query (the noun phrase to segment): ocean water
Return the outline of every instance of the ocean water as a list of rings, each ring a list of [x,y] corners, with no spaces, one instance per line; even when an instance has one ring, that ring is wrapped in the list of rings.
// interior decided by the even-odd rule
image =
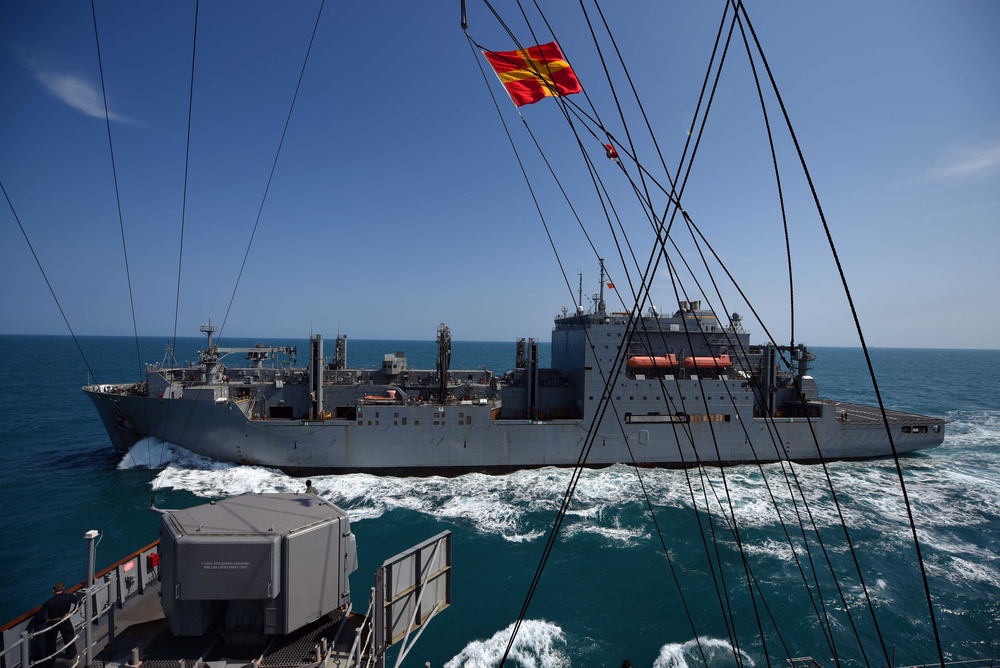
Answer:
[[[891,460],[806,466],[773,465],[690,471],[633,469],[622,465],[584,473],[507,663],[512,666],[617,666],[626,657],[636,666],[735,665],[783,665],[788,656],[812,656],[823,665],[905,665],[937,661],[937,652],[897,472]],[[44,600],[54,580],[82,581],[86,565],[85,530],[100,529],[99,567],[156,539],[160,519],[147,506],[178,507],[245,492],[303,490],[305,482],[273,470],[212,462],[166,444],[143,440],[124,456],[115,454],[90,402],[80,390],[92,374],[101,383],[139,379],[139,362],[161,360],[164,339],[143,339],[138,356],[131,338],[81,338],[82,355],[70,337],[1,336],[9,360],[0,381],[0,466],[5,474],[0,496],[0,619],[10,619]],[[427,627],[406,665],[496,666],[535,573],[571,471],[544,469],[499,476],[473,474],[452,478],[398,478],[355,475],[313,478],[320,494],[348,510],[359,545],[359,570],[351,577],[355,609],[366,609],[374,572],[384,559],[446,528],[454,533],[454,604]],[[1000,656],[1000,351],[877,349],[870,351],[886,406],[949,419],[944,445],[902,459],[903,474],[920,542],[942,648],[950,661]],[[875,398],[861,351],[819,347],[813,371],[823,396],[870,403]],[[350,341],[349,360],[355,366],[378,366],[383,354],[404,349],[413,367],[433,366],[433,342]],[[514,343],[454,343],[453,366],[504,371],[513,365]],[[193,360],[201,339],[180,339],[176,359]]]

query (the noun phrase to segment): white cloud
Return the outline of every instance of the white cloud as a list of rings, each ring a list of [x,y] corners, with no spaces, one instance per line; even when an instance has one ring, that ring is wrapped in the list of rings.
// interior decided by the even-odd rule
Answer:
[[[954,179],[966,177],[974,177],[991,172],[1000,166],[1000,142],[990,146],[980,146],[955,151],[946,163],[939,167],[930,170],[927,174],[927,178],[934,180],[941,179]]]
[[[26,66],[38,82],[52,95],[71,107],[89,116],[104,119],[105,115],[104,102],[99,90],[92,84],[81,76],[59,72],[49,69],[30,59],[23,59]],[[109,111],[108,118],[113,121],[134,124],[134,121]]]

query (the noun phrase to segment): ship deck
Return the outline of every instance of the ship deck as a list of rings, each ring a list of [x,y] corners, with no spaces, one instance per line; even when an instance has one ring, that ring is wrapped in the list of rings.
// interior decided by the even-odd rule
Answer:
[[[883,423],[882,413],[878,407],[826,399],[821,402],[832,409],[839,420],[861,423]],[[886,418],[890,425],[904,422],[913,425],[942,425],[946,422],[940,418],[931,417],[888,408],[884,410]]]
[[[331,613],[291,634],[268,637],[264,643],[227,644],[219,631],[211,631],[201,636],[177,637],[172,634],[160,606],[159,587],[155,586],[115,615],[114,622],[116,631],[113,644],[104,641],[95,648],[95,660],[92,665],[98,668],[121,668],[134,666],[136,651],[142,668],[176,668],[180,665],[192,666],[201,665],[217,668],[233,668],[255,666],[259,668],[314,666],[318,663],[318,648],[326,644],[331,647],[326,667],[337,668],[353,665],[351,652],[357,631],[365,620],[364,616],[356,614]],[[53,668],[62,668],[60,659]]]

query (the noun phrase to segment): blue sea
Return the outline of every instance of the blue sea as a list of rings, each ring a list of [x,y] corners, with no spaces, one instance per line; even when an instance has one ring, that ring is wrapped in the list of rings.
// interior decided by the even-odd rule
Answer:
[[[699,665],[783,666],[787,657],[811,656],[824,666],[908,665],[938,661],[937,649],[896,468],[890,460],[805,466],[773,465],[705,470],[637,470],[621,466],[585,472],[524,619],[507,666],[617,666],[627,657],[637,667]],[[82,581],[86,565],[85,530],[99,529],[98,563],[102,567],[157,538],[159,518],[148,506],[179,507],[246,492],[304,490],[304,482],[273,470],[212,462],[163,443],[141,441],[125,456],[114,453],[96,412],[80,388],[88,382],[138,381],[140,363],[161,361],[165,339],[142,338],[138,354],[131,338],[83,337],[78,350],[72,338],[57,336],[0,336],[8,361],[0,380],[0,470],[0,619],[10,619],[43,601],[54,581]],[[446,528],[454,533],[454,604],[431,623],[408,658],[406,665],[497,666],[525,599],[571,471],[543,469],[498,476],[473,474],[452,478],[390,478],[354,475],[313,478],[320,494],[348,510],[358,540],[360,569],[352,577],[355,609],[365,610],[375,571],[384,559]],[[949,421],[943,446],[902,459],[903,473],[927,574],[937,630],[948,661],[1000,656],[1000,351],[875,349],[871,353],[884,402],[891,408],[942,416]],[[860,349],[817,348],[814,371],[822,396],[871,403],[875,398]],[[351,366],[378,366],[384,353],[406,351],[411,367],[433,367],[433,342],[350,341]],[[452,367],[506,370],[513,366],[514,343],[454,343]],[[178,340],[177,360],[194,360],[202,339]],[[298,346],[304,359],[308,349],[305,341],[267,341]],[[221,345],[244,345],[254,341],[226,340]]]

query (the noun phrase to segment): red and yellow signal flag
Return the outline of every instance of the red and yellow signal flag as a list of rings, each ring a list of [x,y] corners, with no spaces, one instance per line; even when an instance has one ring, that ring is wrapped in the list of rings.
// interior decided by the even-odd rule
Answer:
[[[484,55],[497,74],[515,105],[520,106],[536,102],[546,97],[574,94],[582,91],[581,85],[575,74],[563,55],[556,41],[519,50],[502,52],[483,51]]]

